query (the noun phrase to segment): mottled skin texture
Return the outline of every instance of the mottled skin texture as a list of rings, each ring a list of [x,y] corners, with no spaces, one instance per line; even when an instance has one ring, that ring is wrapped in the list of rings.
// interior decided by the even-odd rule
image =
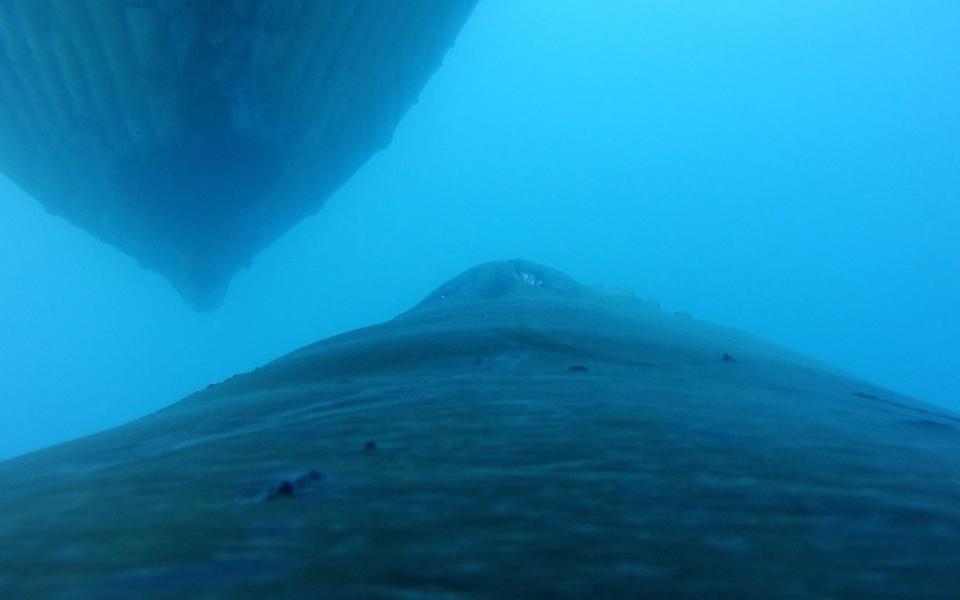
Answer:
[[[256,596],[362,598],[454,597],[821,596],[958,596],[960,586],[960,418],[856,380],[738,332],[673,315],[633,299],[600,295],[538,265],[519,261],[487,266],[393,321],[326,340],[216,386],[124,427],[0,464],[0,595],[5,597]]]

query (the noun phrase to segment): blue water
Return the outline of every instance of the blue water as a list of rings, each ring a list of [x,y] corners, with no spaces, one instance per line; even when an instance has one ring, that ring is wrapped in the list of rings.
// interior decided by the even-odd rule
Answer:
[[[0,187],[0,458],[102,429],[155,410],[197,389],[322,337],[389,318],[411,306],[438,284],[481,261],[525,257],[558,268],[585,282],[631,289],[667,308],[753,332],[887,387],[960,411],[960,69],[960,4],[953,2],[697,2],[482,0],[453,48],[387,147],[351,179],[319,214],[304,221],[265,251],[235,279],[221,309],[201,314],[187,308],[167,281],[61,219],[52,217],[5,178]]]

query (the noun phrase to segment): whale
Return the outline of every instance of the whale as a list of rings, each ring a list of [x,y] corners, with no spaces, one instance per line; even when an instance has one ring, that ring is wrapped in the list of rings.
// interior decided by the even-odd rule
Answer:
[[[445,598],[488,597],[958,597],[960,584],[960,415],[880,387],[748,333],[666,310],[655,302],[582,284],[559,271],[524,259],[481,264],[444,283],[415,306],[391,320],[325,339],[203,390],[126,425],[0,463],[0,593],[3,597],[100,598],[140,597]]]
[[[0,171],[48,210],[137,260],[140,265],[167,278],[191,307],[205,311],[218,307],[234,274],[252,263],[253,257],[301,220],[321,209],[329,197],[377,152],[389,145],[396,127],[436,71],[476,4],[476,0],[5,0],[0,3]]]

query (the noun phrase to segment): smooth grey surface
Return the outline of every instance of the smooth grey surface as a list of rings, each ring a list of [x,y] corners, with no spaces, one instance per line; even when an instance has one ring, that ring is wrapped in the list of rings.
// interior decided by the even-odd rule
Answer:
[[[534,263],[514,261],[482,266],[437,289],[421,306],[389,322],[330,338],[215,386],[130,425],[0,464],[0,591],[6,596],[72,597],[257,596],[367,598],[451,597],[824,596],[955,597],[960,590],[960,417],[855,380],[749,335],[661,311],[652,303],[600,293]]]

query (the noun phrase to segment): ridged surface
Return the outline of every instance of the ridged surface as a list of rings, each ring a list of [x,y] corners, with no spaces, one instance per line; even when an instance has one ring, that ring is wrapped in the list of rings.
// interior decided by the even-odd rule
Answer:
[[[0,169],[48,208],[134,256],[171,279],[190,301],[201,307],[215,305],[231,274],[266,244],[306,214],[321,207],[325,198],[374,152],[387,144],[397,123],[439,63],[477,0],[6,0],[0,3]]]
[[[532,263],[509,263],[475,271],[439,289],[420,307],[385,324],[331,338],[192,396],[159,413],[115,430],[0,464],[0,597],[328,597],[333,598],[960,597],[960,417],[843,376],[744,334],[671,314],[632,299],[604,297]]]

